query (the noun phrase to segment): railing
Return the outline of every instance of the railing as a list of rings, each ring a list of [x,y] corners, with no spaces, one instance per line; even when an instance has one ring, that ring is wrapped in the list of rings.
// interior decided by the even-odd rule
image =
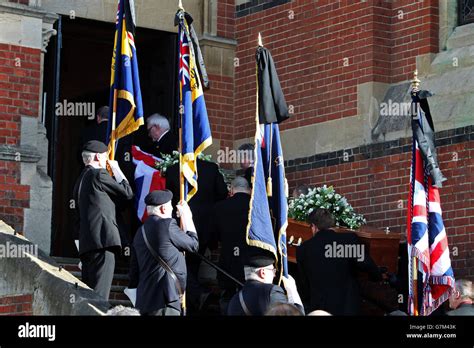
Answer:
[[[458,0],[458,26],[465,25],[470,23],[474,23],[474,0]]]

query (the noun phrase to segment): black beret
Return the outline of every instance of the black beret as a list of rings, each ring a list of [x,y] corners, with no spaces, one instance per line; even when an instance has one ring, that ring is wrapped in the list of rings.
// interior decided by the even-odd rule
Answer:
[[[108,147],[103,143],[99,141],[95,140],[91,140],[93,141],[88,141],[88,142],[84,144],[83,151],[85,151],[95,153],[104,153],[108,151]]]
[[[276,259],[273,253],[270,252],[262,249],[256,250],[258,248],[252,248],[250,249],[249,250],[249,256],[245,264],[248,266],[256,268],[265,267],[272,265],[275,263]],[[250,251],[253,249],[255,251]]]
[[[145,204],[149,206],[159,206],[168,202],[172,200],[173,195],[171,191],[167,190],[157,190],[150,192],[145,198]]]

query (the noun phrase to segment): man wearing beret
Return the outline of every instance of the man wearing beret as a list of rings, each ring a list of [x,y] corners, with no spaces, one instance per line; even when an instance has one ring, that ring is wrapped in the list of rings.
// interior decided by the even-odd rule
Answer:
[[[150,193],[145,197],[145,201],[149,217],[135,235],[132,248],[129,288],[137,288],[137,295],[135,307],[139,309],[142,315],[153,315],[164,316],[181,314],[182,295],[186,288],[187,270],[183,251],[198,252],[199,243],[190,208],[185,201],[177,204],[178,214],[181,218],[183,229],[179,228],[176,222],[172,217],[173,210],[172,201],[173,194],[168,190],[158,190]]]
[[[272,284],[276,273],[276,269],[274,265],[276,260],[273,254],[264,250],[259,250],[249,257],[244,266],[246,282],[242,289],[236,294],[232,298],[229,304],[227,314],[233,316],[260,316],[264,315],[270,307],[278,303],[287,303],[294,304],[304,314],[302,302],[296,288],[295,280],[290,276],[286,277],[282,277],[283,284],[286,290],[286,295],[284,290],[279,286]]]
[[[133,193],[129,184],[116,161],[108,160],[108,148],[104,143],[94,140],[86,143],[83,148],[82,156],[85,167],[76,183],[73,194],[78,209],[79,225],[79,253],[82,264],[82,281],[108,301],[114,273],[115,263],[115,253],[119,253],[121,249],[121,240],[116,220],[116,211],[115,204],[119,199],[128,200],[133,199]],[[114,177],[110,176],[106,169],[107,162],[113,171]]]

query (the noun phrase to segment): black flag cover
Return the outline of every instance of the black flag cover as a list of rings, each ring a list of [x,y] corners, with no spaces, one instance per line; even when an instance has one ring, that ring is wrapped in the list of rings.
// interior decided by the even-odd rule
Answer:
[[[441,172],[438,163],[435,145],[434,126],[427,98],[432,95],[430,92],[422,90],[417,93],[413,98],[414,103],[418,102],[425,115],[422,119],[422,123],[420,125],[420,121],[416,114],[413,115],[412,120],[412,128],[415,139],[418,143],[420,151],[427,169],[433,182],[433,186],[440,188],[442,187],[442,182],[446,181],[446,179]]]
[[[260,46],[256,53],[257,67],[259,99],[259,123],[262,124],[279,123],[289,118],[288,108],[283,94],[278,76],[276,72],[274,61],[269,51],[265,48]]]

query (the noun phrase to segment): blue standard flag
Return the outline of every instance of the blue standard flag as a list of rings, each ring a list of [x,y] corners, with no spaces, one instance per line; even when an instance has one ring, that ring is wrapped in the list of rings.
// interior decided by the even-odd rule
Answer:
[[[108,134],[109,144],[109,155],[112,160],[115,156],[115,149],[117,140],[135,131],[144,123],[142,101],[138,69],[138,65],[134,37],[135,32],[134,11],[134,0],[119,0],[118,6],[111,74],[110,109]]]
[[[270,251],[277,257],[281,269],[280,277],[288,275],[286,237],[288,206],[287,198],[288,194],[288,185],[285,177],[284,162],[278,124],[289,117],[288,110],[270,52],[261,46],[257,50],[257,96],[256,127],[254,157],[254,170],[252,178],[252,191],[249,216],[249,222],[247,226],[247,242],[250,246],[254,246]]]
[[[198,190],[197,175],[198,175],[197,162],[197,156],[212,144],[211,132],[207,113],[201,81],[196,64],[196,60],[194,50],[189,34],[189,27],[182,10],[178,13],[179,25],[178,37],[179,61],[180,112],[181,118],[181,150],[180,157],[182,173],[185,179],[184,200],[189,201]],[[188,183],[191,187],[188,192]]]

